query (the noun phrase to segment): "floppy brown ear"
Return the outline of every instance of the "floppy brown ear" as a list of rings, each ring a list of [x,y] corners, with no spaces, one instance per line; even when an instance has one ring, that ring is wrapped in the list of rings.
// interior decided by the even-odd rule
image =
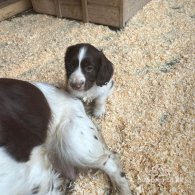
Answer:
[[[102,52],[100,63],[100,65],[96,81],[97,86],[102,86],[107,84],[107,83],[111,78],[113,74],[113,64],[107,59],[103,53]]]
[[[69,46],[66,51],[65,53],[64,60],[65,68],[66,72],[66,76],[67,74],[68,78],[71,72],[72,67],[71,66],[71,58],[72,60],[74,46]]]
[[[74,46],[69,46],[66,51],[65,54],[64,58],[65,66],[67,66],[67,65],[70,61],[71,58],[73,54],[73,50]]]

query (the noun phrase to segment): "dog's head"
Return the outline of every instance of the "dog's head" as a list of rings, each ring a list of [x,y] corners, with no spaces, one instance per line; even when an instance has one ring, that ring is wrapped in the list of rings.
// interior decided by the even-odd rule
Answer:
[[[78,44],[68,47],[65,56],[65,65],[66,73],[67,77],[68,87],[74,90],[82,91],[86,91],[90,88],[96,83],[97,86],[102,86],[107,84],[107,83],[111,78],[113,74],[113,66],[111,62],[107,59],[103,53],[90,44],[82,43],[83,44]]]

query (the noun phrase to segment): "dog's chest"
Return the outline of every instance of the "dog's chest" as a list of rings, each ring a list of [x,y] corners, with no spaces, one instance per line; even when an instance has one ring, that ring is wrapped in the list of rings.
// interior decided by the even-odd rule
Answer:
[[[82,101],[88,104],[92,102],[92,101],[96,98],[91,96],[87,95],[89,96],[84,96],[82,99]]]
[[[80,97],[82,100],[84,102],[88,104],[92,102],[97,96],[98,95],[97,90],[98,89],[94,90],[96,89],[93,89],[86,91],[82,93]]]
[[[91,103],[94,99],[98,97],[99,93],[100,93],[98,87],[94,86],[93,87],[86,91],[81,91],[71,90],[70,93],[74,96],[81,99],[83,102],[87,103]]]

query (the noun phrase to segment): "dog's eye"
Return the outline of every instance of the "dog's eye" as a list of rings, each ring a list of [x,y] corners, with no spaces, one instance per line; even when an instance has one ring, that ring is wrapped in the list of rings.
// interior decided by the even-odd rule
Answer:
[[[85,69],[86,72],[92,72],[93,70],[93,66],[86,66]]]

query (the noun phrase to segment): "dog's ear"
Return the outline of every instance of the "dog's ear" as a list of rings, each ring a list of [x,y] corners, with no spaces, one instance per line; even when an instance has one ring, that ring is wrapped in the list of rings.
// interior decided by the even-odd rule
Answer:
[[[69,46],[71,47],[68,47],[65,53],[64,60],[65,64],[65,68],[68,64],[69,62],[70,64],[71,57],[73,53],[73,46]]]
[[[73,51],[74,53],[74,46],[69,46],[71,47],[68,47],[65,53],[64,59],[64,63],[67,76],[69,77],[69,76],[71,72],[72,67],[71,66],[71,61],[73,55],[74,55]]]
[[[97,76],[96,82],[97,86],[102,86],[107,84],[107,83],[111,78],[113,74],[113,65],[105,56],[101,51],[101,53],[100,65],[99,70]]]

